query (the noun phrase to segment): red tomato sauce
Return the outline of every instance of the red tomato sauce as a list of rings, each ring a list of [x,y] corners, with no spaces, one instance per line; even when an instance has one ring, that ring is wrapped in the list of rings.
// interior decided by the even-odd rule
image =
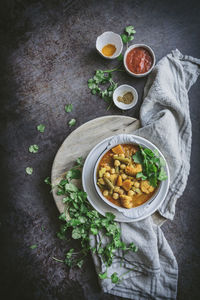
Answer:
[[[153,59],[149,51],[146,49],[142,47],[136,47],[129,51],[128,55],[127,53],[126,62],[127,66],[130,71],[136,74],[142,74],[148,72],[151,67],[153,63]]]

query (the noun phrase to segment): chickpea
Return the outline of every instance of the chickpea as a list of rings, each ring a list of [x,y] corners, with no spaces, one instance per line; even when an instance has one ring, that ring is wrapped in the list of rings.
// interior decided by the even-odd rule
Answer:
[[[107,172],[103,175],[107,178],[110,178],[111,174],[108,172]]]
[[[130,197],[134,196],[135,192],[131,190],[129,191],[128,192],[128,196],[130,196]]]
[[[107,165],[106,167],[105,167],[107,171],[110,171],[111,167]]]
[[[123,173],[121,176],[123,180],[127,179],[127,175]]]
[[[105,183],[106,182],[102,179],[104,178],[101,178],[97,181],[101,184],[104,185]]]
[[[122,195],[124,194],[124,190],[120,188],[118,192],[121,196]]]
[[[108,196],[109,193],[108,190],[104,190],[103,193],[104,198],[105,197]]]
[[[110,172],[112,174],[116,173],[115,172],[115,169],[113,167]]]
[[[120,166],[120,164],[121,164],[119,160],[115,160],[114,163],[115,168],[116,167]]]
[[[119,198],[119,194],[117,193],[113,193],[112,197],[113,195],[113,199],[117,200]]]
[[[125,157],[125,154],[123,153],[118,155],[120,156],[118,157]]]
[[[117,186],[117,187],[114,188],[114,192],[117,192],[118,193],[120,189],[121,188]]]
[[[140,183],[136,181],[135,183],[134,181],[134,185],[137,189],[138,188],[140,187]]]
[[[126,165],[125,164],[121,164],[120,167],[123,171],[126,167]]]
[[[141,190],[138,188],[136,188],[135,192],[139,194],[142,194]]]

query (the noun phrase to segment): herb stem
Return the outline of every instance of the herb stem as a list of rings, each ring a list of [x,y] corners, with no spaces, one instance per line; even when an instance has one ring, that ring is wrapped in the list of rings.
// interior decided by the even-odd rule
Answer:
[[[56,258],[54,257],[51,258],[58,262],[64,263],[64,261]]]

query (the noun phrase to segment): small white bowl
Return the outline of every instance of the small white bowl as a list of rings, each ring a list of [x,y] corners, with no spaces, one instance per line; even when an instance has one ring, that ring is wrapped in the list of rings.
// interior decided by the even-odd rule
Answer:
[[[113,101],[115,105],[119,108],[123,110],[126,110],[130,109],[135,106],[138,100],[138,94],[136,90],[136,89],[129,85],[123,84],[125,85],[120,85],[120,86],[116,88],[113,94]],[[119,96],[123,96],[126,92],[131,92],[133,95],[133,100],[130,104],[126,104],[118,101],[117,99]]]
[[[124,55],[124,61],[123,59],[124,65],[124,66],[127,72],[131,75],[135,77],[143,77],[147,75],[151,72],[155,65],[156,60],[155,57],[154,51],[148,46],[145,44],[135,44],[131,46],[129,46]],[[153,59],[153,63],[151,68],[146,72],[141,74],[137,74],[130,71],[127,66],[126,62],[126,58],[129,52],[134,48],[136,48],[137,47],[141,47],[147,49],[151,55]]]
[[[121,53],[123,48],[123,43],[120,35],[110,31],[106,31],[108,32],[105,32],[99,36],[97,37],[96,44],[96,48],[99,53],[105,58],[110,59],[114,59],[118,57]],[[111,56],[105,56],[102,52],[103,47],[107,45],[107,44],[111,44],[115,45],[116,49],[115,53]]]

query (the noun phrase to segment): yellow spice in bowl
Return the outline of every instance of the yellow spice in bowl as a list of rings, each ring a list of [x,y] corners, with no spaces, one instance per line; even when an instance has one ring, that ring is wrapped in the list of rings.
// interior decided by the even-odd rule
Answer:
[[[107,56],[111,56],[115,53],[116,49],[115,45],[112,44],[109,44],[105,45],[102,49],[102,51],[103,55]]]

